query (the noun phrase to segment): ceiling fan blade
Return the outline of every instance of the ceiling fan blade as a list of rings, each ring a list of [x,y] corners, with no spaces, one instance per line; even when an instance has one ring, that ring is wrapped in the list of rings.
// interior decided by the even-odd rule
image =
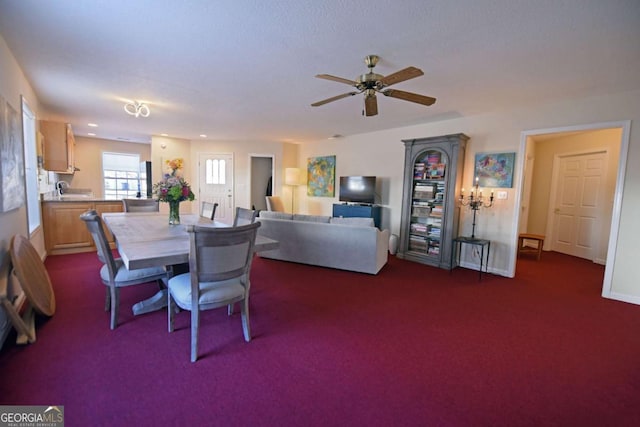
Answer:
[[[411,66],[391,74],[387,76],[382,78],[380,81],[384,87],[388,86],[420,76],[424,74],[422,70]]]
[[[357,86],[357,82],[347,79],[326,74],[320,74],[315,76],[315,77],[328,80],[346,84],[353,86]]]
[[[371,95],[365,96],[365,114],[367,117],[372,116],[378,115],[377,99],[374,93],[373,95]]]
[[[429,106],[435,103],[436,99],[431,97],[394,89],[390,89],[380,92],[387,96],[404,100]]]
[[[348,92],[350,93],[346,93],[329,98],[311,104],[311,106],[315,107],[323,105],[337,100],[358,94],[360,92]]]

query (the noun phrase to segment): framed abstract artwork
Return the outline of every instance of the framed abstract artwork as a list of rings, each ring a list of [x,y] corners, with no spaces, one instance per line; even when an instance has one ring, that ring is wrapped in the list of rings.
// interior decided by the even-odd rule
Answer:
[[[0,206],[0,212],[6,212],[20,207],[25,204],[24,165],[24,157],[22,139],[21,121],[15,109],[0,96]]]
[[[515,160],[515,153],[478,153],[475,157],[475,166],[474,177],[477,177],[479,186],[483,187],[502,188],[511,188],[513,185],[513,176]]]
[[[307,169],[307,195],[314,197],[335,197],[335,173],[336,155],[331,156],[325,156],[308,158]]]

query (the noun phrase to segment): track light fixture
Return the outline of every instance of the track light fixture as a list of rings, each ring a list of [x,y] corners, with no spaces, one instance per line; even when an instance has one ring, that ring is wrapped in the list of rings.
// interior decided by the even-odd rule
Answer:
[[[125,104],[124,108],[125,112],[136,117],[148,117],[150,114],[150,110],[147,104],[141,102],[135,101],[133,102],[129,102]]]

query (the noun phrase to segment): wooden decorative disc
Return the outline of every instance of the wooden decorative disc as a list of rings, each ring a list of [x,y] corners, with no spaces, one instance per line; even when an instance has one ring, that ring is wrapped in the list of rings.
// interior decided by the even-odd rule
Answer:
[[[27,239],[20,235],[15,235],[12,240],[11,251],[11,257],[12,263],[21,286],[28,300],[35,311],[46,316],[53,316],[56,306],[55,301],[55,297],[49,276],[40,257],[35,249]]]

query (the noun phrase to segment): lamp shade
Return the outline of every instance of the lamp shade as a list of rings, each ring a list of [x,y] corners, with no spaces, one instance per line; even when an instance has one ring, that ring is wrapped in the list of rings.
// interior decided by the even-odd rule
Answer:
[[[297,168],[286,168],[285,171],[285,185],[287,185],[296,186],[300,184],[300,170]]]

